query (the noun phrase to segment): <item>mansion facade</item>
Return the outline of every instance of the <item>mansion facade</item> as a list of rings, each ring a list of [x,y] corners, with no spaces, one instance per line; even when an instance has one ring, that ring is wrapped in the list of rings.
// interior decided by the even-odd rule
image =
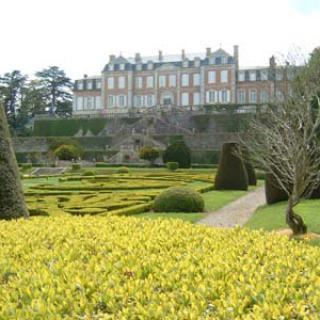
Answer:
[[[78,115],[117,113],[126,113],[133,110],[142,110],[154,107],[169,106],[190,109],[196,109],[205,105],[226,105],[230,104],[243,106],[265,104],[284,94],[287,75],[282,68],[276,66],[274,57],[270,58],[269,65],[262,67],[239,68],[239,47],[234,45],[232,55],[222,49],[212,52],[210,48],[206,48],[206,52],[198,54],[187,54],[183,49],[180,55],[163,55],[161,51],[155,57],[142,57],[138,52],[133,59],[111,55],[100,76],[89,77],[85,75],[83,79],[76,80],[74,85],[73,114]]]

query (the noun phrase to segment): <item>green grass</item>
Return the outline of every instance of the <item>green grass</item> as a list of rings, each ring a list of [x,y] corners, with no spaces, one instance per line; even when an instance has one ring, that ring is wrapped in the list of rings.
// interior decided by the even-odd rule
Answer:
[[[285,216],[286,202],[281,202],[276,204],[263,206],[264,207],[259,208],[249,221],[247,222],[246,227],[253,229],[263,229],[269,231],[276,230],[284,228],[288,228],[285,222]],[[295,208],[295,212],[301,215],[305,222],[308,227],[308,231],[318,233],[320,233],[320,200],[316,199],[314,200],[304,200]]]

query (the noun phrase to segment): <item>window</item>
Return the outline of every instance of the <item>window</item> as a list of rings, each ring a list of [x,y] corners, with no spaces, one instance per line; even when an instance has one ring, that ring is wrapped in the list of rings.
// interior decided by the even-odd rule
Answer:
[[[226,64],[227,62],[227,56],[222,56],[221,58],[221,62],[222,64]]]
[[[189,61],[188,60],[184,60],[183,63],[183,67],[188,67],[189,65]]]
[[[238,103],[244,103],[246,102],[245,95],[245,91],[243,90],[238,90]]]
[[[250,71],[249,74],[249,80],[252,81],[256,81],[256,71],[254,70],[255,71]]]
[[[147,88],[153,88],[154,84],[154,80],[153,76],[148,76],[147,79]]]
[[[257,91],[255,90],[250,90],[250,100],[249,98],[250,103],[256,103],[257,101]]]
[[[149,62],[147,66],[148,70],[152,70],[153,68],[153,63],[151,62]]]
[[[77,110],[83,110],[83,97],[77,97]]]
[[[95,99],[95,108],[97,109],[101,109],[102,105],[101,107],[101,97],[100,96],[96,96]]]
[[[183,74],[182,77],[182,86],[189,86],[189,74]]]
[[[245,71],[239,71],[238,76],[238,80],[241,81],[245,81]]]
[[[136,70],[139,71],[143,70],[142,69],[142,64],[140,63],[139,62],[136,66]]]
[[[169,78],[169,86],[172,87],[176,87],[176,75],[170,75]]]
[[[126,70],[125,69],[125,65],[126,64],[122,63],[119,65],[119,69],[122,71]]]
[[[213,103],[217,102],[217,96],[216,91],[210,90],[212,91],[207,91],[206,94],[206,102],[209,103]]]
[[[278,81],[282,81],[283,79],[283,71],[281,70],[277,70],[276,73],[276,80]]]
[[[165,75],[161,75],[160,77],[159,75],[159,87],[166,87],[166,76]]]
[[[98,80],[97,78],[96,83],[96,89],[101,89],[101,80]]]
[[[113,77],[109,77],[108,80],[108,89],[114,89],[114,78]]]
[[[142,87],[143,82],[143,78],[141,77],[136,77],[135,80],[135,87],[139,89],[143,88]]]
[[[154,96],[152,95],[147,95],[147,106],[150,107],[154,105]]]
[[[209,64],[211,65],[215,64],[215,58],[214,57],[210,57],[209,60]]]
[[[110,64],[108,67],[109,72],[110,71],[113,71],[114,69],[114,65]]]
[[[228,71],[226,70],[222,70],[220,76],[221,74],[221,83],[227,83],[228,81]]]
[[[79,80],[77,83],[77,89],[79,90],[83,90],[83,81]]]
[[[278,89],[276,91],[276,96],[277,100],[282,101],[284,100],[284,95],[282,91]]]
[[[108,98],[108,106],[113,107],[114,107],[115,103],[115,97],[113,95],[109,95]]]
[[[137,107],[141,107],[142,105],[142,101],[143,99],[142,98],[144,97],[140,96],[135,96],[134,103],[135,101],[135,106]]]
[[[198,73],[194,74],[193,75],[193,85],[196,86],[200,86],[200,74]]]
[[[120,108],[121,107],[125,107],[126,105],[126,96],[124,95],[120,95],[118,98]]]
[[[87,97],[87,109],[90,110],[94,109],[94,97],[89,97],[91,96]]]
[[[125,78],[124,76],[120,76],[118,79],[118,88],[120,89],[124,89],[125,87]]]
[[[194,66],[198,68],[199,66],[200,68],[200,64],[201,62],[199,58],[195,58],[194,62]]]
[[[268,103],[269,101],[269,94],[266,90],[262,90],[260,93],[260,102],[263,103]]]
[[[193,105],[200,105],[200,93],[198,92],[194,92],[193,95]]]
[[[208,83],[215,83],[216,81],[216,72],[214,71],[209,71],[208,74]]]
[[[221,99],[219,99],[221,103],[228,103],[230,99],[230,91],[228,90],[221,90],[219,93],[220,97],[219,98]]]
[[[262,81],[264,81],[268,80],[268,70],[261,70],[260,73],[260,77]]]
[[[87,88],[88,90],[92,90],[93,86],[93,84],[92,80],[87,80]]]
[[[189,93],[187,92],[185,92],[181,94],[181,99],[183,107],[184,106],[188,106],[189,104]]]

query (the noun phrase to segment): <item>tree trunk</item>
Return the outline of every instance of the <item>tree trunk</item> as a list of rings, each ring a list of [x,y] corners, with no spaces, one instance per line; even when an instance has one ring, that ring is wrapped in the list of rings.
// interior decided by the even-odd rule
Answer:
[[[20,180],[20,176],[14,153],[12,146],[4,108],[0,105],[0,219],[15,219],[21,217],[27,217],[29,214],[25,202]]]
[[[302,217],[295,213],[294,212],[293,210],[294,204],[292,197],[293,196],[290,196],[288,202],[288,204],[286,212],[286,222],[293,232],[294,236],[295,235],[305,234],[307,231],[307,226],[305,225],[303,220]]]

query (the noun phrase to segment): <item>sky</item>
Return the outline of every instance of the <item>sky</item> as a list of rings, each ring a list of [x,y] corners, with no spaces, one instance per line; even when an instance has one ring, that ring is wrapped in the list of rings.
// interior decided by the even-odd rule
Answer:
[[[162,50],[164,54],[180,53],[182,48],[187,52],[204,52],[207,46],[215,50],[221,47],[231,53],[234,44],[239,44],[240,66],[250,66],[267,65],[270,56],[274,54],[280,57],[286,56],[288,52],[297,50],[307,55],[314,48],[320,45],[320,0],[166,0],[9,0],[0,0],[0,74],[17,69],[32,76],[35,72],[52,65],[57,65],[66,71],[67,75],[73,79],[81,77],[85,74],[92,75],[100,74],[103,67],[108,61],[110,54],[133,56],[137,52],[147,56],[157,54],[158,50]]]

